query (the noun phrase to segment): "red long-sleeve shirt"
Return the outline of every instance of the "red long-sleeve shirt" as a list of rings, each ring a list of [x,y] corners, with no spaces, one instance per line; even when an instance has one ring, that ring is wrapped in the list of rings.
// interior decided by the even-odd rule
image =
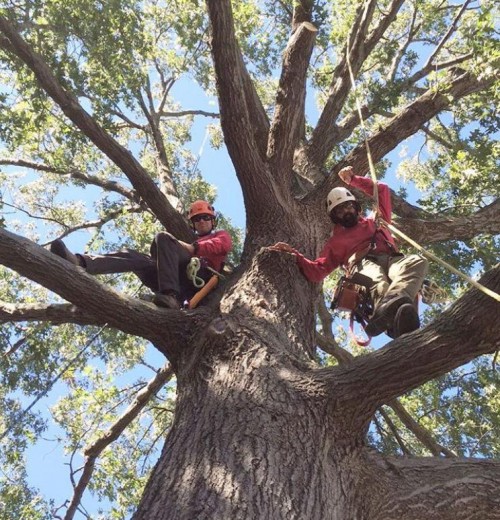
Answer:
[[[232,246],[232,240],[228,232],[224,230],[219,230],[199,237],[194,244],[195,244],[195,255],[206,260],[208,266],[217,271],[220,272],[222,265],[225,261],[228,254]]]
[[[376,224],[373,216],[366,217],[360,216],[356,225],[350,228],[345,228],[339,224],[335,224],[330,238],[326,243],[318,258],[314,260],[309,260],[300,253],[295,251],[299,267],[304,275],[309,281],[318,282],[322,280],[335,269],[341,265],[347,265],[349,259],[355,252],[360,251],[369,246],[376,230]],[[375,247],[372,253],[392,253],[396,248],[393,237],[387,229],[382,228],[375,234]],[[384,220],[390,223],[392,209],[388,185],[378,182],[379,209]],[[373,195],[373,182],[370,178],[354,176],[350,185],[359,189],[371,196]]]

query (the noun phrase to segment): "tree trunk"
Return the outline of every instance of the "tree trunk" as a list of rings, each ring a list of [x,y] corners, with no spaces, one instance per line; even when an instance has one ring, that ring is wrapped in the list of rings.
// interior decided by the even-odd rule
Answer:
[[[376,406],[358,390],[366,385],[355,366],[343,365],[327,378],[312,360],[314,288],[300,276],[294,262],[276,253],[261,250],[248,270],[226,293],[221,303],[221,314],[195,336],[193,349],[182,354],[178,363],[178,397],[174,423],[134,518],[140,520],[245,519],[347,520],[474,519],[489,520],[499,518],[500,504],[496,490],[500,484],[499,463],[490,462],[436,459],[386,459],[365,445],[366,433]]]

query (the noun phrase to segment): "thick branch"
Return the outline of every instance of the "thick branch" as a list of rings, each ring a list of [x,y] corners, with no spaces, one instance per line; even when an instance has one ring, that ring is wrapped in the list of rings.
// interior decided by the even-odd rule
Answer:
[[[313,133],[308,149],[309,161],[319,167],[324,163],[334,144],[332,133],[338,116],[352,87],[345,53],[349,52],[349,59],[354,77],[356,77],[364,62],[386,30],[394,20],[404,0],[393,0],[386,14],[380,21],[376,28],[368,35],[366,34],[372,18],[375,2],[366,2],[364,8],[360,7],[357,18],[354,23],[346,47],[342,53],[342,58],[334,72],[328,98],[317,125]]]
[[[399,446],[403,454],[407,456],[411,456],[412,454],[401,437],[395,425],[389,416],[382,407],[379,410],[379,411],[390,430]]]
[[[482,78],[477,78],[467,72],[452,81],[447,88],[437,92],[431,90],[427,91],[388,122],[386,126],[369,138],[369,145],[374,164],[377,162],[392,150],[403,140],[417,132],[424,123],[456,102],[461,98],[474,92],[486,89],[495,82],[495,76],[486,76]],[[330,172],[330,177],[325,185],[316,190],[316,196],[322,198],[324,193],[333,187],[337,181],[336,173],[343,167],[347,165],[352,165],[357,173],[362,174],[368,171],[368,162],[365,143],[363,143],[350,152],[345,160],[334,166]]]
[[[500,495],[498,491],[500,484],[500,462],[482,459],[432,458],[407,458],[385,457],[373,454],[372,459],[378,469],[376,473],[383,479],[388,494],[377,504],[373,518],[388,520],[421,520],[425,518],[438,518],[442,520],[498,520],[500,508]]]
[[[186,110],[182,111],[178,111],[174,112],[168,111],[162,111],[158,113],[162,117],[173,118],[191,116],[201,115],[206,117],[210,117],[215,119],[219,119],[220,115],[219,113],[203,111],[204,110]]]
[[[170,365],[166,364],[160,369],[156,375],[137,395],[133,402],[116,422],[99,438],[84,450],[86,458],[82,474],[74,490],[73,496],[67,510],[64,520],[72,520],[86,488],[91,479],[96,460],[105,448],[117,439],[134,419],[138,416],[148,402],[173,376],[173,371]]]
[[[441,453],[447,456],[456,456],[453,452],[442,446],[436,441],[431,433],[417,422],[397,399],[393,399],[388,404],[393,410],[401,421],[430,452],[434,455],[440,455]],[[331,315],[326,308],[322,299],[323,304],[320,303],[320,308],[318,312],[323,325],[324,335],[316,333],[316,340],[322,350],[336,358],[340,365],[348,363],[356,359],[352,354],[338,345],[335,340],[331,331]],[[380,410],[385,419],[386,415],[381,406]]]
[[[347,368],[345,375],[338,375],[338,369],[330,369],[333,396],[337,392],[336,399],[346,399],[356,414],[356,402],[363,402],[363,398],[372,403],[373,409],[411,390],[472,360],[481,355],[495,352],[500,346],[500,338],[497,325],[500,321],[500,305],[496,300],[474,288],[467,292],[431,324],[425,328],[399,338],[380,350],[355,359]],[[480,281],[483,285],[500,294],[500,264],[484,275]],[[339,397],[339,389],[341,384],[343,397]],[[355,379],[350,377],[355,373]]]
[[[41,163],[20,159],[0,159],[0,165],[18,166],[35,170],[63,176],[68,176],[74,179],[82,181],[86,183],[100,187],[105,190],[115,192],[132,201],[137,203],[140,199],[136,192],[114,181],[107,180],[94,175],[86,174],[77,170],[63,170]]]
[[[442,454],[449,457],[455,457],[456,455],[451,451],[439,444],[428,430],[420,425],[407,411],[401,403],[396,399],[395,399],[387,403],[393,410],[401,421],[416,437],[433,455],[438,456]]]
[[[448,240],[467,240],[481,234],[490,235],[496,235],[500,233],[500,199],[498,199],[491,204],[468,216],[452,217],[445,219],[441,218],[437,218],[430,220],[426,220],[406,218],[398,218],[397,222],[397,226],[404,230],[405,234],[418,238],[419,242],[423,244],[429,244],[436,243]]]
[[[151,178],[130,152],[122,146],[98,125],[94,119],[81,107],[76,98],[62,87],[41,56],[35,52],[31,48],[13,27],[6,18],[0,16],[0,30],[9,41],[6,50],[14,52],[32,71],[35,75],[39,84],[58,105],[67,117],[112,161],[127,175],[138,194],[145,200],[151,209],[165,227],[179,238],[189,241],[192,237],[192,232],[183,217],[172,207]]]
[[[452,23],[445,34],[442,38],[425,64],[424,68],[431,66],[436,56],[437,56],[444,45],[455,31],[457,27],[459,21],[469,4],[473,0],[466,0],[457,14],[454,19]]]
[[[24,322],[35,321],[50,322],[56,325],[67,323],[71,323],[81,325],[97,325],[101,326],[105,324],[105,321],[97,316],[94,316],[71,304],[11,304],[4,301],[0,301],[0,323],[13,322]]]
[[[222,128],[228,151],[233,163],[242,188],[246,208],[249,231],[252,231],[253,223],[270,209],[276,207],[281,196],[275,191],[280,189],[273,180],[266,162],[267,141],[269,124],[243,61],[236,38],[230,0],[206,0],[211,23],[212,45],[212,54],[216,76]]]
[[[294,32],[305,22],[312,22],[312,12],[314,4],[314,0],[298,0],[294,5],[293,13],[292,18],[292,32]]]
[[[317,32],[316,28],[310,22],[304,22],[295,30],[290,39],[284,54],[282,69],[277,95],[275,112],[269,135],[269,142],[267,154],[274,172],[284,175],[289,179],[291,175],[294,150],[303,134],[305,117],[306,83],[308,66]]]
[[[269,125],[268,119],[243,60],[236,38],[230,0],[207,0],[208,11],[211,23],[212,41],[212,53],[217,81],[219,103],[221,110],[221,123],[224,130],[235,127],[236,136],[239,128],[241,139],[247,147],[254,144],[263,159],[266,153]]]
[[[0,263],[37,283],[58,294],[63,298],[88,312],[90,319],[94,318],[99,323],[103,322],[121,331],[142,337],[152,342],[165,354],[175,356],[178,348],[185,347],[190,334],[189,330],[197,319],[196,315],[188,315],[180,311],[161,309],[152,304],[123,296],[100,283],[81,268],[77,267],[49,252],[31,241],[0,228]]]
[[[149,82],[148,80],[146,87],[149,103],[149,110],[140,95],[139,102],[144,114],[148,121],[152,135],[156,151],[156,159],[158,175],[160,183],[160,189],[174,209],[180,209],[180,201],[175,187],[173,181],[173,176],[164,141],[160,126],[160,115],[155,110],[154,101]],[[167,87],[164,85],[164,96],[166,96]]]

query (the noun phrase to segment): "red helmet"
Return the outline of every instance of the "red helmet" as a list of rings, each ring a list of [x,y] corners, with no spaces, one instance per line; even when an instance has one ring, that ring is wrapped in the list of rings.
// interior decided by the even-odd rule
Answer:
[[[191,219],[196,215],[207,214],[215,218],[215,211],[213,206],[207,202],[202,200],[197,200],[191,204],[189,210],[188,214],[188,218]]]

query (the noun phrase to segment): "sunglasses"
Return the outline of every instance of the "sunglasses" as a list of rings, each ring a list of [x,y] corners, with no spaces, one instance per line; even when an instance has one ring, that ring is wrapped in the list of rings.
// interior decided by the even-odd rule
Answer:
[[[203,215],[197,215],[193,217],[191,219],[193,223],[199,222],[202,221],[209,221],[213,219],[214,218],[210,215],[206,214],[201,214]]]

